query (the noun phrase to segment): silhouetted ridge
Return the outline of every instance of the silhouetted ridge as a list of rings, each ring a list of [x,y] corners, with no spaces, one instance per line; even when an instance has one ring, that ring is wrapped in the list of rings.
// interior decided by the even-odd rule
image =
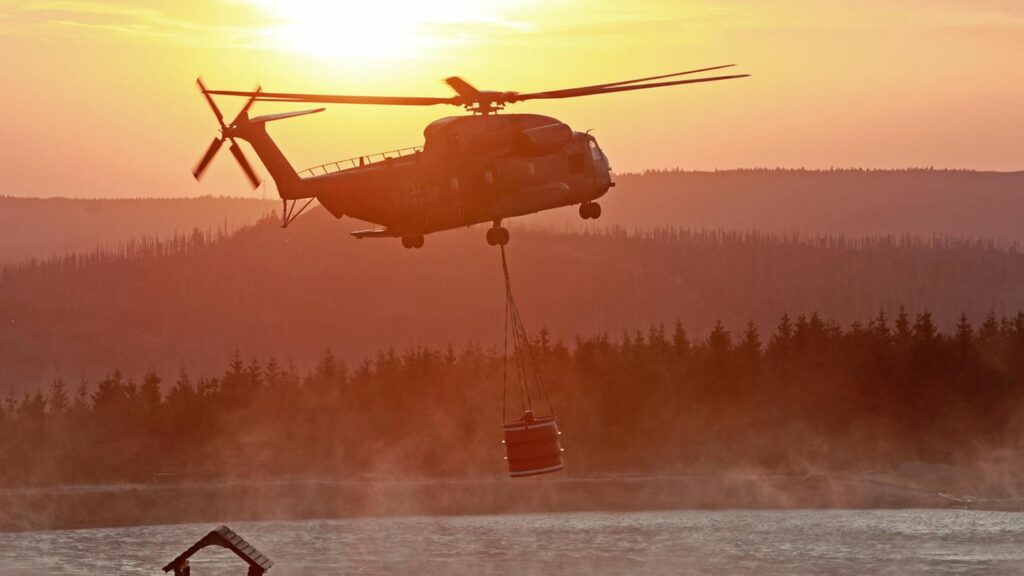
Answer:
[[[502,280],[497,251],[486,245],[479,229],[432,235],[424,250],[403,250],[397,241],[355,240],[346,234],[347,227],[319,210],[283,231],[272,218],[229,235],[198,232],[164,239],[141,240],[83,255],[7,266],[0,276],[0,389],[42,386],[55,377],[95,379],[112,365],[136,376],[149,369],[171,374],[184,364],[204,372],[222,364],[236,347],[261,357],[274,356],[307,367],[326,346],[352,361],[384,348],[472,341],[488,346],[500,342],[503,310]],[[697,334],[707,333],[718,319],[732,326],[751,320],[764,329],[786,310],[798,315],[816,310],[845,324],[898,306],[931,310],[939,328],[951,329],[962,311],[975,320],[991,312],[1010,314],[1024,306],[1024,257],[1019,246],[1001,241],[949,238],[806,236],[760,232],[698,230],[596,231],[577,235],[514,229],[508,256],[520,307],[529,328],[547,327],[555,338],[682,319]]]
[[[1024,172],[1007,173],[925,169],[891,170],[838,169],[832,170],[744,169],[708,172],[675,170],[616,175],[617,186],[601,200],[604,210],[599,225],[642,226],[664,226],[798,231],[812,234],[885,235],[909,234],[919,236],[947,235],[1024,241],[1024,229],[1019,226],[1018,215],[1024,212]],[[585,226],[570,210],[544,213],[531,218],[531,223],[543,223],[561,228],[579,229]]]
[[[161,238],[175,234],[184,234],[194,229],[213,230],[226,233],[256,221],[270,212],[278,204],[258,199],[211,197],[164,199],[84,199],[62,198],[19,198],[0,196],[0,264],[91,250],[98,246],[104,247],[143,236]]]

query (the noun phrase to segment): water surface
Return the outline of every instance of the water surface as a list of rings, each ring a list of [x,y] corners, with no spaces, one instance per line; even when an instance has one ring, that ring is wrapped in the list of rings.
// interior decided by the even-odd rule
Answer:
[[[947,510],[852,511],[844,510],[811,510],[807,511],[682,511],[627,513],[574,513],[492,516],[417,517],[236,523],[230,525],[276,563],[269,576],[500,574],[547,574],[596,576],[617,574],[686,575],[786,574],[1024,574],[1024,513]],[[189,524],[0,534],[0,572],[6,576],[161,574],[160,567],[216,526]],[[224,549],[212,548],[200,552],[192,562],[194,576],[245,574],[237,559]]]

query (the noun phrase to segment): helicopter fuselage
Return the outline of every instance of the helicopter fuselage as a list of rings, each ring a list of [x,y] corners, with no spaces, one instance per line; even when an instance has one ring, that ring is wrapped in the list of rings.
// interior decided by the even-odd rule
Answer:
[[[454,116],[435,121],[426,128],[423,149],[400,157],[390,157],[321,175],[306,177],[285,186],[292,197],[314,197],[335,217],[347,216],[380,225],[385,229],[355,233],[360,236],[416,237],[439,231],[488,222],[500,223],[503,219],[570,205],[592,202],[613,186],[608,160],[591,134],[576,132],[553,117],[528,114]]]
[[[503,245],[509,241],[509,231],[501,226],[503,219],[579,203],[579,215],[585,219],[600,218],[602,206],[594,201],[613,187],[608,159],[590,134],[577,132],[555,118],[531,114],[497,114],[507,105],[533,100],[552,100],[720,81],[748,77],[747,73],[682,79],[678,77],[734,67],[733,63],[633,79],[537,92],[479,90],[463,79],[455,76],[445,79],[455,96],[368,96],[262,91],[208,90],[200,78],[196,83],[220,125],[221,134],[213,140],[191,173],[198,180],[225,143],[254,189],[261,183],[235,140],[249,140],[275,182],[284,206],[283,220],[285,227],[316,199],[336,217],[349,216],[385,227],[352,233],[358,237],[401,237],[404,247],[420,248],[427,233],[492,221],[493,225],[487,232],[488,244]],[[265,123],[320,112],[325,108],[269,114],[250,119],[248,113],[255,102],[415,106],[456,105],[473,113],[469,116],[441,118],[424,129],[425,145],[411,154],[379,155],[351,160],[351,168],[343,169],[340,161],[298,174],[266,132]],[[227,123],[212,96],[246,97],[247,101],[233,121]],[[297,213],[293,211],[299,200],[306,200]]]

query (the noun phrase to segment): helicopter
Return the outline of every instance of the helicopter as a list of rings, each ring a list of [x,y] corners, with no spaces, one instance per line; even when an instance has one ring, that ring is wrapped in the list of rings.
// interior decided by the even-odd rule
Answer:
[[[446,97],[362,96],[266,92],[258,87],[253,91],[210,90],[197,78],[199,89],[212,110],[221,130],[191,173],[198,181],[225,142],[254,189],[262,183],[236,140],[248,141],[275,183],[282,202],[282,226],[288,227],[315,199],[335,217],[349,216],[379,226],[350,233],[357,238],[399,238],[405,248],[422,248],[426,234],[484,223],[492,223],[486,234],[487,244],[505,246],[510,238],[504,219],[577,204],[581,219],[599,219],[602,209],[596,201],[614,186],[609,160],[591,133],[577,131],[553,117],[536,114],[499,114],[507,105],[525,101],[559,99],[742,78],[749,74],[676,79],[683,76],[734,67],[730,64],[609,83],[532,93],[480,90],[457,76],[444,80],[456,95]],[[296,171],[266,131],[266,123],[322,112],[325,107],[248,117],[254,102],[423,106],[444,104],[463,107],[470,114],[440,118],[424,128],[424,145],[347,159]],[[227,124],[212,96],[244,97],[248,99],[236,117]]]

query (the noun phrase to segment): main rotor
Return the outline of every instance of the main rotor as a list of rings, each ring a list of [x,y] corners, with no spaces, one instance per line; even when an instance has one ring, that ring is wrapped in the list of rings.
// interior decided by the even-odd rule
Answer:
[[[561,99],[592,95],[725,80],[747,77],[749,74],[741,74],[663,81],[659,80],[729,68],[735,65],[730,64],[629,80],[571,88],[539,92],[523,93],[511,91],[499,91],[479,90],[458,76],[448,78],[444,81],[457,93],[453,96],[445,97],[363,96],[341,95],[328,95],[253,91],[203,90],[204,94],[247,97],[251,101],[336,104],[352,104],[426,106],[444,104],[459,106],[474,114],[489,115],[503,109],[506,105],[529,100]]]

